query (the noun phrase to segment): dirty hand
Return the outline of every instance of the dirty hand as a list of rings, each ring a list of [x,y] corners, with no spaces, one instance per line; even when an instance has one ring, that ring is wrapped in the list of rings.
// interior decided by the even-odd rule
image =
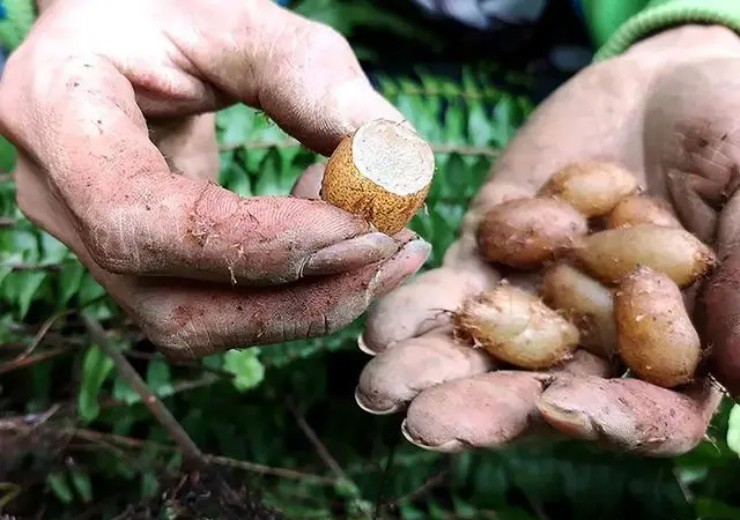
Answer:
[[[372,231],[363,220],[320,201],[287,197],[240,197],[215,183],[218,166],[213,111],[239,101],[262,110],[306,146],[323,154],[333,150],[342,137],[366,121],[378,118],[401,120],[402,116],[371,88],[347,42],[330,28],[304,19],[267,0],[194,2],[135,0],[60,0],[49,4],[21,47],[9,59],[0,84],[0,131],[18,147],[17,202],[26,216],[71,248],[108,292],[139,324],[152,341],[170,358],[199,357],[227,349],[323,335],[344,326],[361,314],[372,299],[384,294],[420,268],[428,253],[428,244],[409,235],[393,238]]]
[[[668,199],[685,227],[716,249],[724,263],[695,305],[704,318],[702,332],[709,347],[710,370],[732,392],[740,392],[740,333],[736,325],[740,319],[740,195],[733,196],[740,181],[740,134],[737,116],[740,111],[740,37],[721,27],[686,26],[658,34],[633,46],[624,55],[586,68],[543,103],[497,161],[492,176],[474,200],[457,241],[448,252],[441,268],[427,272],[383,298],[371,311],[359,347],[375,357],[365,366],[355,395],[360,406],[373,414],[404,412],[403,431],[408,440],[422,447],[442,451],[500,447],[538,434],[594,440],[619,449],[653,456],[683,454],[702,440],[721,394],[708,380],[698,381],[678,393],[635,379],[609,377],[606,361],[583,351],[558,372],[538,373],[509,370],[493,371],[489,356],[482,350],[453,342],[449,327],[449,311],[456,311],[465,297],[486,289],[503,277],[520,286],[534,283],[532,276],[496,271],[476,258],[475,231],[480,218],[491,206],[510,198],[533,195],[555,171],[567,163],[592,159],[618,162],[634,172],[650,194]]]

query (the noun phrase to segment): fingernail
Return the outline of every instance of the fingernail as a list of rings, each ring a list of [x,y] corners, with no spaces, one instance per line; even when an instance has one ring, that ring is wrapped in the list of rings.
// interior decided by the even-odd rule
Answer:
[[[575,410],[569,410],[545,401],[538,402],[538,410],[545,421],[556,429],[565,434],[576,438],[588,440],[594,440],[598,438],[598,434],[590,417],[585,413]]]
[[[400,246],[399,242],[385,234],[378,232],[364,235],[333,244],[312,254],[304,266],[302,272],[305,276],[328,275],[350,271],[382,260],[388,257],[398,250]]]
[[[373,298],[381,297],[393,290],[402,283],[405,279],[414,274],[421,268],[431,252],[431,245],[422,239],[418,239],[404,245],[400,251],[392,258],[383,264],[370,286],[370,293]]]
[[[374,415],[386,415],[395,413],[405,407],[403,405],[399,405],[391,406],[385,409],[378,409],[371,406],[366,402],[366,400],[358,388],[355,392],[355,399],[358,406],[363,410]]]
[[[392,237],[401,243],[405,243],[413,240],[418,238],[417,234],[410,229],[404,228]]]
[[[408,442],[422,449],[435,452],[444,453],[455,453],[463,451],[467,448],[466,444],[461,441],[454,439],[439,445],[430,446],[422,443],[411,434],[407,426],[407,419],[404,419],[401,425],[401,432]]]
[[[364,333],[361,333],[357,338],[357,344],[360,351],[371,356],[375,356],[377,353],[369,347],[366,342],[364,337]]]

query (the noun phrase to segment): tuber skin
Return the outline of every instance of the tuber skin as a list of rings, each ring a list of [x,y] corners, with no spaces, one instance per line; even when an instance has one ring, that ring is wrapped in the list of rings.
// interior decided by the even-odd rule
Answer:
[[[674,214],[669,204],[664,200],[656,197],[652,197],[637,195],[631,195],[619,201],[612,211],[608,215],[606,227],[612,229],[623,227],[628,227],[641,224],[652,224],[667,227],[683,228],[682,224]]]
[[[616,328],[614,318],[613,294],[609,288],[569,264],[562,262],[550,268],[545,273],[540,290],[544,302],[549,306],[563,312],[564,316],[579,328],[581,339],[580,345],[594,354],[608,358],[614,355],[616,344]]]
[[[615,295],[615,314],[617,329],[619,354],[623,361],[640,379],[665,388],[670,388],[692,382],[701,357],[700,339],[685,308],[679,287],[667,275],[645,267],[637,269],[622,281]]]
[[[574,250],[574,255],[583,267],[602,282],[610,284],[616,284],[638,267],[645,266],[666,274],[681,287],[687,287],[709,272],[716,263],[716,255],[712,250],[686,230],[650,224],[639,224],[633,226],[601,231],[584,238],[582,246]]]
[[[555,311],[546,306],[537,296],[502,282],[493,289],[466,300],[459,312],[453,315],[455,334],[460,338],[471,340],[499,360],[524,369],[537,370],[544,369],[570,359],[579,342],[579,332],[575,326]]]
[[[588,217],[597,217],[605,215],[611,211],[620,200],[638,189],[637,179],[625,169],[613,163],[592,161],[569,164],[557,171],[540,190],[539,195],[547,197],[556,197],[570,204],[582,213]]]
[[[504,445],[530,429],[537,420],[536,403],[550,377],[539,373],[506,370],[477,375],[467,378],[445,382],[428,389],[411,402],[406,418],[402,426],[402,432],[409,441],[419,447],[440,452],[454,453],[466,450],[471,446],[492,448]]]
[[[536,269],[574,247],[579,239],[588,232],[588,219],[567,203],[555,199],[533,198],[508,200],[495,206],[483,217],[478,230],[478,245],[481,256],[487,261],[500,263],[517,269],[530,270]]]
[[[321,184],[320,199],[350,213],[361,216],[377,230],[391,236],[400,233],[423,205],[430,188],[434,170],[434,156],[431,147],[415,131],[403,124],[391,120],[378,119],[363,124],[351,135],[344,138],[329,158]]]

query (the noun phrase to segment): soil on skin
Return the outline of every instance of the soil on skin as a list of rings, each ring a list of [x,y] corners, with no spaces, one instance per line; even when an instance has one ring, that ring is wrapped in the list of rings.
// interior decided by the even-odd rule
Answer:
[[[170,483],[166,490],[153,500],[130,508],[116,519],[118,520],[269,520],[286,520],[283,515],[264,506],[257,495],[248,487],[242,478],[215,471],[193,472]]]

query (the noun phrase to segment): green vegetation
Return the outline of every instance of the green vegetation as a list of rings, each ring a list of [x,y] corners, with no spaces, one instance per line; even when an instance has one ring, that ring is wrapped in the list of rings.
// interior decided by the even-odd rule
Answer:
[[[372,417],[358,409],[352,396],[359,372],[367,359],[354,345],[362,321],[326,338],[215,355],[196,365],[176,366],[165,363],[64,246],[26,221],[14,205],[14,182],[5,175],[0,183],[0,451],[8,467],[0,467],[0,512],[45,510],[43,518],[112,518],[130,504],[158,495],[181,460],[167,436],[134,392],[118,375],[110,359],[89,336],[77,312],[83,308],[111,331],[111,342],[122,351],[203,451],[223,458],[214,461],[219,467],[240,466],[234,473],[261,491],[263,500],[294,519],[374,518],[433,519],[522,519],[569,518],[740,519],[736,474],[740,447],[740,413],[727,402],[715,420],[706,442],[688,455],[675,459],[646,459],[612,453],[578,443],[533,442],[498,452],[480,452],[451,456],[420,451],[399,436],[400,416]],[[419,70],[405,76],[382,76],[378,86],[435,147],[439,170],[425,210],[415,218],[411,226],[435,246],[427,267],[438,265],[446,248],[453,240],[468,201],[486,177],[493,160],[532,110],[527,97],[493,85],[501,75],[491,63],[466,64],[458,80]],[[241,195],[287,193],[300,172],[319,158],[297,145],[262,114],[237,105],[218,114],[218,137],[221,144],[221,183]],[[364,20],[402,36],[415,28],[400,15],[381,15],[361,3],[306,0],[297,9],[335,23],[348,35],[364,29]],[[0,143],[0,166],[12,163],[12,148]],[[320,440],[329,458],[310,441],[311,432]],[[171,510],[160,518],[180,518]]]

